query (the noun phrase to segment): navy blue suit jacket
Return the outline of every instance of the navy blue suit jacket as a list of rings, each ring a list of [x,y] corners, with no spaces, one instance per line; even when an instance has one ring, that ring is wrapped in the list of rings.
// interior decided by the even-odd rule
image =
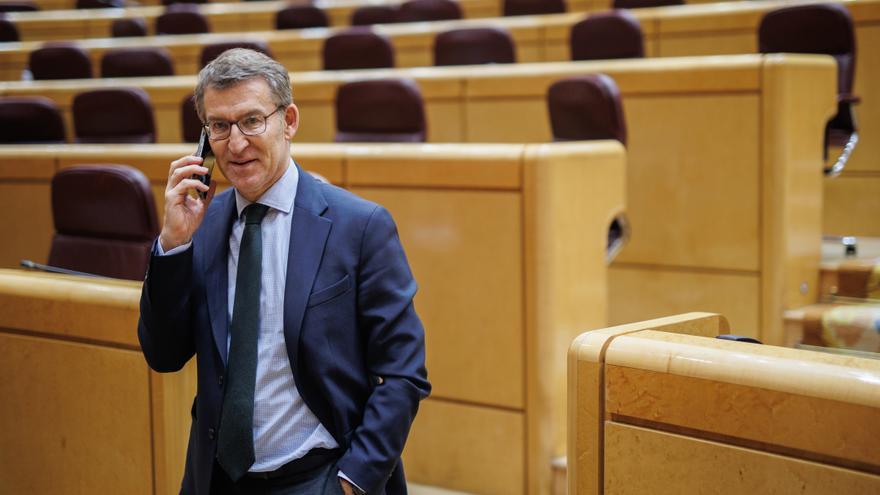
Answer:
[[[300,175],[293,213],[284,302],[284,329],[287,351],[297,386],[303,399],[344,450],[338,468],[370,494],[397,494],[407,492],[399,458],[420,401],[431,392],[424,363],[424,330],[411,302],[417,289],[391,216],[385,209],[334,186],[320,182],[298,169]],[[198,384],[181,494],[209,494],[214,461],[227,357],[228,312],[228,240],[236,213],[234,193],[230,189],[215,197],[193,239],[192,248],[176,255],[152,257],[142,293],[138,334],[147,363],[156,371],[168,372],[180,370],[193,355],[197,355]]]

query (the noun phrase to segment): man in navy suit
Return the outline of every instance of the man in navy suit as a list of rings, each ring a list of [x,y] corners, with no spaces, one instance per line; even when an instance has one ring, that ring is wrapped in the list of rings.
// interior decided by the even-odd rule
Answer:
[[[195,93],[196,106],[220,169],[234,187],[214,197],[216,184],[206,185],[192,176],[209,173],[198,157],[186,156],[171,163],[165,195],[164,225],[156,243],[142,292],[138,334],[146,361],[158,372],[179,371],[195,354],[199,378],[181,494],[236,493],[309,495],[396,494],[407,493],[400,456],[420,401],[431,392],[424,363],[424,330],[411,302],[417,289],[390,214],[383,208],[306,174],[290,159],[290,144],[299,124],[299,111],[292,101],[289,77],[283,66],[256,51],[238,49],[227,51],[201,71]]]

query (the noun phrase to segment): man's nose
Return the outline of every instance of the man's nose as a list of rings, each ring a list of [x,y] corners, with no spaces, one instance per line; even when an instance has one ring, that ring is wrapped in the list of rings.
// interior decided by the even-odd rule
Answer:
[[[232,153],[237,154],[244,150],[248,144],[247,136],[243,134],[237,125],[233,125],[230,130],[230,134],[228,144],[228,148]]]

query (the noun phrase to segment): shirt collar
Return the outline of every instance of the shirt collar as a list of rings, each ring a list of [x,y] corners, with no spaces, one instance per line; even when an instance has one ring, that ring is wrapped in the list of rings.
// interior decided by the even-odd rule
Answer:
[[[294,204],[299,178],[298,170],[291,158],[287,169],[280,179],[273,184],[257,201],[259,203],[280,211],[286,214],[291,212]],[[235,195],[238,218],[241,218],[242,210],[252,203],[235,190]]]

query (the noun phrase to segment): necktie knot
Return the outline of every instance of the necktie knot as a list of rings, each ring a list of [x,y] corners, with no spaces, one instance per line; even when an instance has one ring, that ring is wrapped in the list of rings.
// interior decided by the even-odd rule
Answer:
[[[268,211],[269,207],[265,205],[257,203],[252,203],[246,207],[243,211],[245,218],[245,224],[260,224],[262,220]]]

